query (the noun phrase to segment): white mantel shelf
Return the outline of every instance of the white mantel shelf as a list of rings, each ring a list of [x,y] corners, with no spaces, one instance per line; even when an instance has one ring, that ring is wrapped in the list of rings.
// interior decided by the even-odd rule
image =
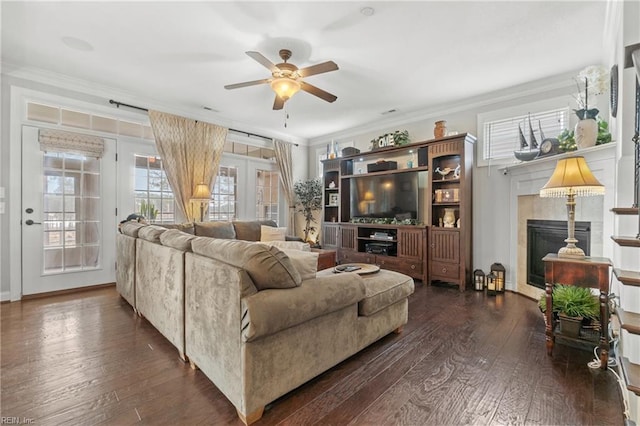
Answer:
[[[618,143],[614,142],[604,144],[580,150],[567,152],[563,153],[535,159],[530,161],[519,162],[511,165],[504,166],[498,169],[500,171],[505,175],[512,171],[529,168],[538,165],[540,165],[551,162],[556,162],[560,159],[577,156],[582,156],[590,154],[594,154],[601,151],[606,151],[610,149],[615,149]]]

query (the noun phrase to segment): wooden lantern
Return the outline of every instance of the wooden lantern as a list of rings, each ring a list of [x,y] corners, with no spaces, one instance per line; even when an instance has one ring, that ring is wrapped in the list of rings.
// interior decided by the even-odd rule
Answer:
[[[483,271],[479,269],[476,269],[473,274],[474,276],[474,289],[477,291],[483,291],[485,286],[485,275]]]
[[[490,268],[491,272],[495,274],[496,278],[495,279],[495,291],[502,294],[505,290],[505,282],[506,270],[504,266],[500,263],[493,263]]]
[[[496,294],[496,283],[497,275],[492,270],[490,273],[486,275],[486,281],[487,295],[490,296],[495,296]]]

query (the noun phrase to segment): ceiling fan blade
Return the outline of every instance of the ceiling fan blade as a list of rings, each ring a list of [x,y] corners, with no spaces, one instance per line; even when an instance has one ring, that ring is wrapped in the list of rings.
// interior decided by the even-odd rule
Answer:
[[[275,98],[273,106],[273,110],[280,110],[283,108],[285,101],[283,101],[280,97],[276,95]]]
[[[313,75],[334,71],[339,69],[337,64],[332,61],[329,61],[322,63],[303,68],[298,70],[298,74],[302,77],[307,77]]]
[[[300,86],[301,84],[301,89],[324,100],[328,102],[334,102],[337,98],[336,96],[316,87],[305,82],[299,80]]]
[[[231,89],[235,89],[243,87],[251,86],[261,84],[269,83],[271,79],[260,79],[262,80],[257,80],[240,83],[228,85],[224,86],[224,88],[229,90]]]
[[[264,66],[272,72],[276,72],[279,70],[276,65],[260,53],[255,51],[247,51],[246,54]]]

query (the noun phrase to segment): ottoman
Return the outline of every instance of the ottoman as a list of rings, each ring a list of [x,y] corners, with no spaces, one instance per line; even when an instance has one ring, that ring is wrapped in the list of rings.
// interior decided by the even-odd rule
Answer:
[[[408,276],[394,271],[380,269],[377,273],[361,275],[365,290],[365,297],[358,302],[359,346],[363,348],[392,331],[400,334],[403,325],[407,323],[408,317],[408,296],[414,292],[414,279]],[[332,268],[316,272],[318,276],[325,276],[335,273]],[[357,273],[355,272],[341,272],[345,273]]]

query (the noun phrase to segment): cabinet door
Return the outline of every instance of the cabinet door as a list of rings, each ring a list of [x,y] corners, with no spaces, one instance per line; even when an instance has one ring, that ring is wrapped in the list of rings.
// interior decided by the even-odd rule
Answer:
[[[402,257],[420,259],[424,259],[424,246],[426,230],[422,228],[414,229],[398,228],[397,238],[398,242],[397,253],[398,257]]]
[[[340,228],[340,247],[344,249],[350,250],[357,251],[357,227],[353,226],[342,225]]]
[[[325,223],[322,227],[322,243],[325,248],[334,248],[338,247],[338,234],[340,228],[338,224],[329,224]]]
[[[429,249],[429,257],[431,261],[453,263],[458,263],[460,260],[460,232],[456,229],[439,229],[431,226]]]

